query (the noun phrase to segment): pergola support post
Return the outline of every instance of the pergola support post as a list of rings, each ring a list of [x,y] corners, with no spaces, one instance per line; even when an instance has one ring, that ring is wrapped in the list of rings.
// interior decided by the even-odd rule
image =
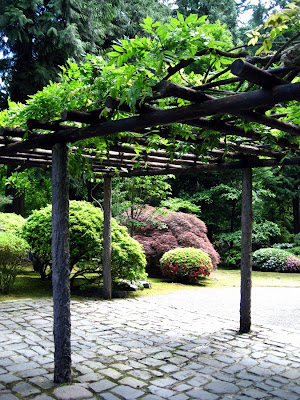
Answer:
[[[54,323],[53,327],[54,339],[54,383],[68,383],[71,379],[71,329],[70,306],[70,264],[69,241],[69,185],[68,162],[68,150],[67,145],[58,143],[52,147],[52,273],[53,295],[53,315]]]
[[[112,181],[111,177],[107,176],[104,179],[104,218],[103,241],[103,295],[104,299],[110,300],[112,297],[112,289],[111,266],[111,229],[112,207]]]
[[[251,168],[242,168],[242,209],[241,222],[242,228],[241,251],[241,289],[240,312],[240,333],[246,333],[250,331],[251,325],[251,293],[252,283],[251,279],[252,267],[252,172]]]

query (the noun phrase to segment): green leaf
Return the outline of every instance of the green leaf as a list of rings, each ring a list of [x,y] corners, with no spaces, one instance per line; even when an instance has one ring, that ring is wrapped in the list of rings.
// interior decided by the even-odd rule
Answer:
[[[117,51],[123,53],[124,51],[124,50],[121,46],[117,45],[112,45],[112,48]]]

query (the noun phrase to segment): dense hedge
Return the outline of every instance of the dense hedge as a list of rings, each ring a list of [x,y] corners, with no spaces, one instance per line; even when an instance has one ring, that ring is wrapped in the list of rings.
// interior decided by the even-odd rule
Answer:
[[[15,281],[16,277],[22,270],[26,263],[26,253],[28,252],[29,248],[28,244],[24,240],[9,232],[0,232],[0,292],[8,293],[12,287]]]
[[[254,270],[265,271],[288,272],[300,272],[300,259],[289,252],[288,251],[276,248],[265,248],[257,250],[253,253],[253,257],[252,262]]]
[[[160,265],[161,271],[163,276],[173,280],[174,281],[180,281],[195,282],[201,277],[205,277],[209,276],[213,268],[212,261],[208,254],[198,249],[194,248],[178,248],[169,251],[165,253],[162,257],[160,261]]]
[[[102,260],[103,244],[103,215],[102,211],[91,204],[83,201],[70,201],[69,223],[70,239],[70,258],[71,270],[76,264],[85,263],[99,266]],[[146,260],[141,245],[129,235],[126,228],[121,226],[112,218],[112,272],[113,278],[120,278],[136,280],[145,278],[145,270]],[[47,266],[51,266],[51,227],[52,223],[51,218],[52,207],[48,206],[40,210],[34,212],[26,221],[22,230],[22,236],[30,245],[35,269],[39,271],[42,278],[45,278]]]

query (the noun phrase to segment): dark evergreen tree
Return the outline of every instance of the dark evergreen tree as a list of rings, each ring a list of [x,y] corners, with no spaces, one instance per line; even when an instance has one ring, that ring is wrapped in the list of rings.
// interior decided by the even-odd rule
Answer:
[[[222,23],[226,24],[229,30],[235,39],[237,32],[237,5],[235,0],[222,0],[218,1],[210,0],[177,0],[176,3],[178,12],[186,16],[193,13],[199,15],[199,16],[206,15],[208,16],[211,23],[215,23],[218,19]]]
[[[24,102],[28,95],[32,94],[57,77],[58,66],[64,64],[69,57],[79,60],[88,52],[95,53],[103,41],[105,34],[105,27],[114,15],[114,8],[119,0],[102,1],[94,0],[33,0],[2,0],[0,4],[0,49],[3,53],[3,58],[0,65],[0,75],[6,86],[6,90],[10,95],[12,100]]]
[[[107,28],[105,42],[105,47],[109,47],[114,40],[125,37],[132,38],[136,35],[143,35],[145,34],[140,25],[146,16],[150,16],[154,21],[158,21],[165,23],[171,14],[171,9],[166,5],[156,0],[125,0],[120,1],[119,6],[116,10],[115,16]]]

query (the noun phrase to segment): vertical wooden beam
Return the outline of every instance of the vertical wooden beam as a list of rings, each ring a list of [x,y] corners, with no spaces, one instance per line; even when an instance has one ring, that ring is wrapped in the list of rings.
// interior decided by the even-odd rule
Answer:
[[[103,241],[103,295],[104,299],[110,300],[112,297],[112,290],[111,267],[111,229],[112,207],[112,181],[111,177],[107,176],[104,179],[104,218]]]
[[[252,283],[251,279],[252,265],[252,172],[251,168],[244,168],[242,171],[242,211],[241,220],[242,228],[241,251],[241,291],[240,314],[240,332],[245,333],[249,332],[251,327],[251,291]]]
[[[69,281],[70,269],[69,240],[69,192],[68,159],[68,149],[66,145],[58,143],[53,146],[52,153],[52,275],[53,293],[54,315],[54,344],[55,348],[54,359],[54,382],[59,383],[65,383],[70,381],[71,377],[71,335],[70,302],[70,279]]]

